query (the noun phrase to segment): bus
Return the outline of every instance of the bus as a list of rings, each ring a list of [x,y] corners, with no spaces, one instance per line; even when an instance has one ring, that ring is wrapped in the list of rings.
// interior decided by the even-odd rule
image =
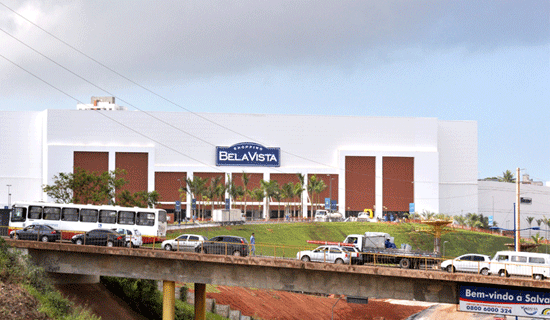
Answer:
[[[167,215],[165,210],[133,207],[125,207],[105,205],[75,204],[66,204],[39,202],[17,202],[13,204],[9,222],[9,230],[20,229],[32,224],[45,224],[63,232],[63,239],[69,239],[75,234],[99,228],[110,229],[120,228],[138,230],[143,237],[144,243],[156,241],[156,237],[165,237],[167,228]]]

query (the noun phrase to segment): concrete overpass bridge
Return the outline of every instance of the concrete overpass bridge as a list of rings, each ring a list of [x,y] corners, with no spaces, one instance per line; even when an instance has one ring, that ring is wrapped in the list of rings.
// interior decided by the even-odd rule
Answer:
[[[59,282],[68,282],[72,283],[98,281],[100,276],[108,276],[158,280],[163,281],[164,319],[174,319],[175,297],[175,282],[195,283],[195,319],[205,319],[206,284],[247,287],[278,290],[302,291],[310,293],[337,294],[352,296],[424,301],[430,302],[459,304],[459,285],[488,285],[522,290],[535,289],[550,289],[550,281],[539,281],[528,278],[504,278],[462,273],[450,273],[433,270],[418,270],[370,265],[363,266],[305,262],[295,259],[227,256],[146,249],[136,249],[112,247],[80,246],[64,243],[45,243],[33,241],[16,241],[8,239],[7,244],[28,252],[34,261],[48,272]]]

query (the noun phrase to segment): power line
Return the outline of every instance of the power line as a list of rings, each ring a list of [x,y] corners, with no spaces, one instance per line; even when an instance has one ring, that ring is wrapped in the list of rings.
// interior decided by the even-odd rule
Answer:
[[[140,88],[173,105],[219,127],[229,131],[247,139],[253,142],[264,144],[255,139],[214,121],[211,120],[164,97],[150,89],[127,77],[94,58],[85,53],[36,24],[6,5],[0,2],[0,4],[29,23],[52,37],[85,57]],[[41,53],[5,31],[0,29],[11,37],[60,67],[86,82],[108,94],[113,96],[132,107],[138,110],[178,131],[182,132],[207,144],[214,146],[216,145],[170,124],[160,119],[117,96],[105,89],[98,86],[81,76],[75,73]],[[353,174],[371,176],[371,174],[360,172],[356,172],[324,163],[282,150],[282,153],[326,167]],[[382,178],[388,181],[394,181],[409,182],[409,180],[386,178]],[[438,181],[422,181],[418,180],[414,183],[441,183]],[[449,183],[472,183],[471,180],[464,181],[446,182]],[[286,173],[272,167],[271,170]],[[374,176],[380,178],[382,177]]]

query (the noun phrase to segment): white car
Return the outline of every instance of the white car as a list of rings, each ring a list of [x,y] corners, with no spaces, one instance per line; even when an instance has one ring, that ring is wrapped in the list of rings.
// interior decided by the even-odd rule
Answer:
[[[119,233],[125,234],[126,236],[126,244],[125,242],[126,247],[132,247],[137,248],[143,245],[143,242],[141,234],[137,229],[132,230],[121,228],[114,228],[113,230]]]
[[[312,250],[301,251],[297,253],[297,258],[305,262],[313,261],[316,262],[327,262],[339,264],[349,264],[350,262],[351,252],[348,251],[339,246],[333,245],[324,245]]]
[[[162,248],[168,251],[190,251],[195,252],[195,248],[203,242],[209,239],[201,235],[189,234],[183,234],[174,239],[168,240],[163,241],[161,245]]]
[[[465,254],[450,260],[446,260],[441,263],[441,269],[450,272],[468,272],[479,273],[483,275],[488,275],[490,270],[490,265],[491,257],[487,255],[477,254]]]

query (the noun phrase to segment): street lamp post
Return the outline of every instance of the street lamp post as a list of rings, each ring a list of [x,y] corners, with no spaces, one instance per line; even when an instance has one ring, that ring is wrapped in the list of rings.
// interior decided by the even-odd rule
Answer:
[[[11,206],[11,196],[10,187],[13,186],[8,184],[7,186],[8,188],[8,210]]]

